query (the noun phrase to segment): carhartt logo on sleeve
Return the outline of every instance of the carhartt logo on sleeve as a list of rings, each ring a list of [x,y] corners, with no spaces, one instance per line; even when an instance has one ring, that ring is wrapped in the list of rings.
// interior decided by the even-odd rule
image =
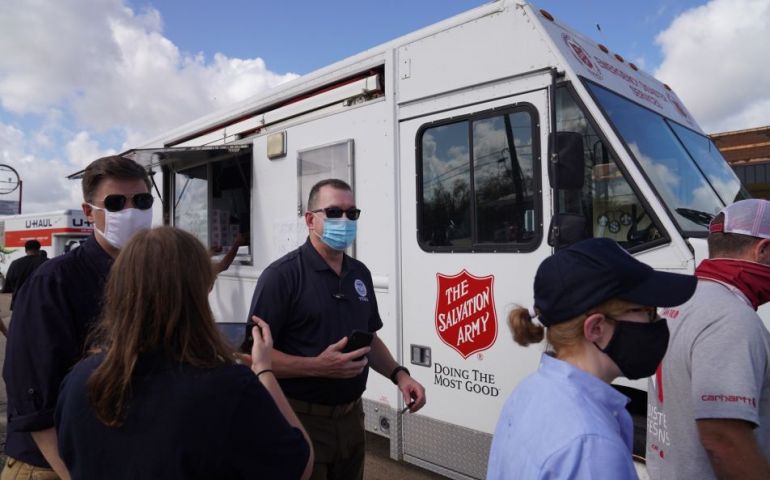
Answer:
[[[705,394],[701,397],[701,401],[708,402],[738,403],[741,404],[749,405],[756,408],[756,399],[753,397],[742,396],[736,395],[725,395],[721,394],[717,395],[711,395]]]

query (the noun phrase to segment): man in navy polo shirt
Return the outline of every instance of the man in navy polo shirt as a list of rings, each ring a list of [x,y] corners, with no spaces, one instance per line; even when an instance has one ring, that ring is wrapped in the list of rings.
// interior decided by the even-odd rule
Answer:
[[[290,403],[305,427],[313,443],[316,458],[311,479],[363,479],[365,438],[361,397],[365,389],[369,365],[397,385],[413,413],[425,404],[425,389],[410,376],[407,369],[398,365],[387,348],[375,333],[382,326],[370,273],[364,264],[343,253],[354,241],[359,214],[350,185],[340,180],[328,179],[317,183],[310,191],[305,219],[310,236],[305,244],[271,264],[260,276],[252,302],[251,314],[259,316],[269,323],[274,337],[273,368]],[[349,337],[354,330],[374,333],[371,346],[344,352]]]
[[[3,293],[12,293],[10,306],[11,311],[14,307],[14,301],[16,294],[24,283],[31,275],[47,258],[41,254],[41,243],[37,240],[33,239],[25,242],[25,256],[15,260],[11,263],[8,269],[5,282],[2,289]]]
[[[132,160],[117,155],[94,160],[85,170],[82,183],[84,201],[82,208],[88,220],[94,224],[95,234],[82,247],[46,262],[33,273],[16,297],[3,370],[7,393],[8,430],[5,452],[8,458],[0,479],[30,478],[41,479],[69,479],[69,474],[58,453],[56,432],[53,417],[61,381],[69,370],[85,353],[87,334],[100,313],[104,285],[113,260],[135,231],[151,226],[153,198],[149,192],[150,184],[145,170]]]

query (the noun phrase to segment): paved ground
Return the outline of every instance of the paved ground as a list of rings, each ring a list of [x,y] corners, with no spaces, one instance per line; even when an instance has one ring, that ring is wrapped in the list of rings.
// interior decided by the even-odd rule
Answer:
[[[365,475],[366,480],[389,480],[393,479],[412,480],[429,480],[445,478],[422,469],[402,462],[397,462],[390,459],[388,440],[376,435],[367,434],[367,453]],[[4,464],[5,457],[2,455],[5,445],[6,419],[6,397],[5,386],[0,375],[0,465]],[[9,310],[10,294],[0,294],[0,316],[7,325],[9,318]],[[0,333],[0,372],[5,356],[5,338]]]

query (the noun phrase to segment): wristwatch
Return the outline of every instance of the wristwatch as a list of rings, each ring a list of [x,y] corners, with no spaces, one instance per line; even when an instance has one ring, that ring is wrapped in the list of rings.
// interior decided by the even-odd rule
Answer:
[[[411,375],[409,371],[406,367],[398,365],[400,366],[395,367],[391,373],[389,377],[393,383],[397,385],[398,384],[397,377],[397,376],[400,371],[404,371],[407,375]]]

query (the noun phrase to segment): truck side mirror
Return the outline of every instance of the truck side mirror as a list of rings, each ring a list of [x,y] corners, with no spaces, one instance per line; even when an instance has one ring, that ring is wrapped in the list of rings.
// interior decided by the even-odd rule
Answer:
[[[556,157],[555,161],[550,161],[548,165],[550,187],[553,189],[581,189],[585,181],[585,164],[583,138],[582,134],[575,132],[561,131],[556,133]],[[550,136],[555,135],[552,132]],[[556,184],[558,178],[558,187]]]
[[[567,213],[558,213],[553,216],[549,227],[548,240],[549,246],[559,249],[570,245],[584,239],[590,238],[586,231],[586,216]]]

